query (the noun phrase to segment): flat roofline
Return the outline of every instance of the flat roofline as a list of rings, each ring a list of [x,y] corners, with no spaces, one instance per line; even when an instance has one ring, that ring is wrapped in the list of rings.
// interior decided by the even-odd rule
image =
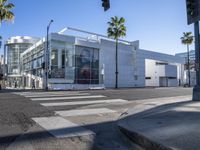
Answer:
[[[92,35],[94,35],[108,39],[114,40],[116,40],[105,35],[100,34],[92,32],[86,31],[80,29],[69,27],[67,27],[67,30],[72,30],[73,31],[80,32]],[[118,40],[122,42],[129,43],[130,45],[131,42],[126,40],[118,39]],[[59,32],[58,33],[59,35]]]

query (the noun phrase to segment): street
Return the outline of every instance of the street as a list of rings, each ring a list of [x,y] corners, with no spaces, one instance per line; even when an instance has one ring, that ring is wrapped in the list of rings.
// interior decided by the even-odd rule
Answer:
[[[192,93],[192,88],[136,88],[134,89],[117,89],[78,91],[51,91],[47,92],[36,90],[29,90],[25,91],[19,90],[4,90],[0,91],[0,149],[13,150],[31,150],[48,149],[86,150],[93,149],[97,150],[114,149],[125,150],[132,149],[137,150],[141,148],[129,144],[118,131],[116,124],[117,121],[120,117],[128,108],[132,108],[138,105],[142,106],[144,104],[155,101],[161,101],[166,98],[173,99],[177,98],[182,99],[190,98]]]

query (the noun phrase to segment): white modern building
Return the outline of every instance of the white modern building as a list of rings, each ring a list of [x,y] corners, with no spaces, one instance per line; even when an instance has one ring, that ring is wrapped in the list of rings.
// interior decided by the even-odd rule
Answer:
[[[7,66],[6,72],[3,72],[6,74],[8,83],[10,86],[14,86],[14,83],[17,83],[17,85],[21,85],[22,78],[21,73],[22,75],[21,69],[22,65],[21,64],[21,59],[20,54],[26,50],[28,48],[33,45],[33,43],[37,42],[39,39],[40,38],[35,38],[27,36],[14,36],[16,37],[12,37],[6,41],[4,52],[6,54],[4,54],[6,58]]]
[[[190,84],[191,86],[195,86],[196,82],[196,78],[195,63],[195,50],[190,50],[189,53],[190,73]],[[182,52],[184,53],[179,53],[175,54],[175,56],[183,58],[185,60],[184,65],[184,81],[183,81],[186,86],[189,82],[188,73],[188,58],[187,54],[188,56],[187,52]]]
[[[188,58],[187,54],[188,56],[187,52],[183,52],[181,53],[176,53],[175,56],[180,56],[178,57],[184,58],[186,64],[188,60]],[[194,63],[195,59],[195,50],[190,50],[189,53],[189,57],[190,61]]]
[[[147,86],[164,87],[168,87],[179,86],[183,85],[184,75],[184,59],[171,55],[160,53],[145,50],[139,49],[137,55],[138,53],[138,59],[140,60],[140,64],[146,65],[142,67],[145,68],[145,85]]]
[[[51,33],[49,36],[49,49],[47,52],[46,49],[46,42],[44,38],[36,42],[30,47],[20,54],[20,60],[22,69],[21,74],[23,86],[27,87],[31,87],[33,82],[35,82],[36,88],[44,88],[46,84],[46,80],[49,89],[74,89],[107,88],[111,88],[115,87],[115,41],[104,36],[83,31],[93,35],[89,37],[82,37],[66,35],[62,33]],[[172,55],[168,55],[139,49],[139,41],[129,42],[130,41],[119,40],[118,53],[118,64],[119,72],[118,87],[134,87],[157,86],[178,86],[182,79],[182,68],[184,60],[183,60]],[[49,59],[48,76],[47,81],[44,66],[45,58],[45,53],[46,51]],[[159,62],[160,67],[157,66]],[[164,65],[161,66],[162,62]]]
[[[52,89],[82,89],[93,88],[114,87],[115,83],[115,42],[111,40],[105,39],[93,39],[83,38],[65,35],[57,33],[51,33],[49,36],[49,42],[50,46],[49,53],[49,70],[48,87]],[[31,47],[25,51],[21,54],[23,70],[24,74],[23,75],[25,79],[26,86],[31,86],[32,80],[36,81],[36,87],[41,88],[45,86],[45,72],[42,67],[42,63],[44,62],[45,43],[45,39],[42,39]],[[142,82],[142,78],[135,79],[134,76],[135,55],[137,47],[137,43],[133,42],[119,42],[119,87],[126,87],[145,86]]]

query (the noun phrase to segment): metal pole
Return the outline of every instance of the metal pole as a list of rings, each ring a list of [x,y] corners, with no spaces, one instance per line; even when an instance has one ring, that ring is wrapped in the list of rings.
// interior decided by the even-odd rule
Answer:
[[[189,49],[189,45],[187,43],[187,59],[188,73],[188,85],[190,88],[191,83],[190,85],[190,58]]]
[[[46,47],[46,51],[45,56],[46,56],[45,61],[45,80],[46,78],[45,85],[45,90],[48,91],[48,78],[49,64],[49,39],[48,34],[49,36],[49,30],[50,26],[53,21],[52,19],[49,23],[49,25],[47,27],[47,36],[46,45],[47,43]]]
[[[200,99],[200,49],[199,44],[200,40],[199,31],[199,23],[198,21],[194,23],[195,40],[195,56],[196,72],[196,84],[194,88],[193,89],[193,99],[191,100],[195,101],[199,101]]]
[[[4,44],[4,60],[3,64],[4,62],[3,67],[3,78],[4,84],[3,82],[4,85],[3,85],[5,88],[5,83],[6,75],[6,62],[5,64],[6,60],[6,55],[7,57],[6,52],[6,44]]]
[[[116,67],[115,65],[116,69],[116,73],[115,71],[116,78],[115,85],[116,90],[118,87],[118,38],[116,41],[116,57],[115,55],[116,59],[115,57],[116,63],[115,61],[116,65]]]
[[[48,34],[49,30],[49,26],[47,26],[47,36],[46,45],[47,43],[46,47],[46,51],[45,56],[46,54],[45,61],[45,80],[46,78],[45,85],[45,90],[48,91],[48,36],[49,32]]]

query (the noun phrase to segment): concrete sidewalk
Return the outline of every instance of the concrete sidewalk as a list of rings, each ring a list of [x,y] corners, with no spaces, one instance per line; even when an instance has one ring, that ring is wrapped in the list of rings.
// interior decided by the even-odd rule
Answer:
[[[178,97],[177,99],[173,98],[173,101],[171,98],[152,101],[147,101],[144,103],[128,110],[128,111],[124,113],[125,115],[120,118],[118,122],[118,126],[121,132],[135,143],[141,146],[145,149],[150,150],[200,150],[200,102],[191,101],[191,97],[187,97],[180,99],[182,97]]]

